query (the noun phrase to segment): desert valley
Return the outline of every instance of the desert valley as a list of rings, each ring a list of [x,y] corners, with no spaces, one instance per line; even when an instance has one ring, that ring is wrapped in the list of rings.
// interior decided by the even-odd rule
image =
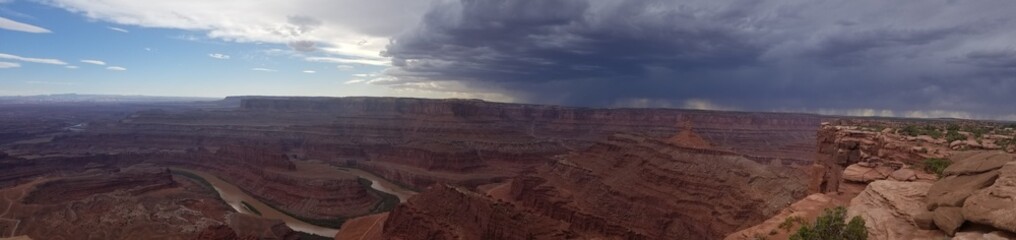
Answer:
[[[785,113],[765,113],[659,109],[603,109],[499,103],[476,100],[355,97],[336,98],[247,96],[211,101],[108,103],[8,103],[0,105],[0,159],[0,239],[596,239],[784,239],[817,219],[825,210],[843,206],[846,216],[863,218],[868,239],[971,239],[1012,238],[1016,176],[1012,125],[1007,123],[950,119],[859,118]]]

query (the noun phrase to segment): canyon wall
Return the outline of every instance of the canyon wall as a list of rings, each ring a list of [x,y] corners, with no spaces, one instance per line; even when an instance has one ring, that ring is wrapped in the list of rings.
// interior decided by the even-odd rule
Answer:
[[[450,216],[453,205],[423,196],[395,209],[385,226],[402,226],[410,232],[385,232],[409,240],[413,231],[438,236],[540,237],[550,239],[605,236],[630,239],[672,239],[676,237],[720,238],[726,233],[758,223],[805,194],[803,166],[812,165],[820,116],[805,114],[726,112],[664,109],[602,109],[484,102],[477,100],[438,100],[399,98],[316,98],[240,97],[223,101],[238,104],[238,108],[205,108],[134,111],[112,120],[101,118],[45,138],[0,146],[1,150],[13,156],[36,159],[88,158],[101,155],[124,161],[123,166],[138,164],[198,170],[214,174],[275,207],[302,217],[331,219],[368,213],[381,201],[352,175],[338,173],[328,177],[304,175],[294,167],[293,161],[318,161],[334,166],[359,168],[417,190],[439,185],[437,196],[459,197],[463,206],[474,206],[462,216]],[[46,173],[26,165],[16,175],[0,176],[0,183],[17,184]],[[522,225],[510,216],[550,224],[546,229]],[[481,190],[495,186],[501,193],[488,196]],[[493,227],[498,224],[517,227],[519,232]],[[406,226],[410,222],[429,222],[420,226]],[[464,221],[471,218],[482,223]]]
[[[509,237],[492,239],[521,239],[513,236],[535,236],[528,239],[565,239],[567,235],[581,240],[593,236],[603,236],[609,239],[716,239],[736,230],[761,222],[795,200],[804,196],[807,177],[798,170],[760,164],[735,153],[719,150],[690,148],[655,139],[619,133],[584,150],[562,156],[512,179],[500,194],[496,193],[491,197],[470,197],[484,206],[498,205],[516,212],[523,212],[548,223],[542,225],[553,230],[541,231],[551,235],[530,235],[529,230],[511,231],[488,225],[473,225],[476,218],[481,223],[498,220],[499,216],[481,208],[467,207],[457,209],[456,218],[429,218],[417,216],[431,209],[447,209],[453,206],[468,206],[449,200],[427,199],[433,189],[429,190],[392,212],[385,225],[386,234],[401,236],[397,239],[429,239],[425,237],[411,237],[398,227],[414,221],[437,221],[413,227],[412,233],[454,233],[469,229],[482,232],[493,232]],[[457,195],[474,196],[479,195],[459,188]],[[476,232],[463,235],[474,236]]]

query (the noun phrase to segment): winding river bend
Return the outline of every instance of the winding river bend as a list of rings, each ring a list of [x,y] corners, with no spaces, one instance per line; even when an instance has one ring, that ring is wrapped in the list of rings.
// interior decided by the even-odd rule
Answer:
[[[281,220],[288,226],[296,231],[331,238],[338,234],[338,229],[320,226],[305,222],[283,213],[251,196],[234,185],[208,173],[189,169],[172,168],[175,170],[190,173],[202,178],[209,183],[218,193],[221,199],[238,212],[245,214],[258,215],[243,203],[245,203],[259,212],[262,217]],[[325,174],[331,174],[352,175],[372,181],[371,188],[397,196],[401,202],[405,202],[407,198],[416,193],[401,187],[384,179],[364,171],[357,169],[338,168],[326,164],[315,162],[297,162],[298,169],[315,169],[314,173]]]

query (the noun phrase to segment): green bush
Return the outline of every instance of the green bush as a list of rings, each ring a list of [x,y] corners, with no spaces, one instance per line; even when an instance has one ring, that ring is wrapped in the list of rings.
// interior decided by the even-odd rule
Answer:
[[[846,216],[846,209],[841,206],[825,210],[823,214],[817,218],[814,224],[801,227],[795,234],[791,235],[789,239],[794,240],[867,240],[867,235],[864,220],[856,216],[847,223],[843,222]]]
[[[900,134],[902,134],[910,136],[916,136],[919,134],[920,130],[917,126],[913,125],[907,125],[907,126],[901,129],[900,130]]]
[[[959,140],[966,140],[967,138],[965,135],[961,134],[958,131],[950,130],[949,131],[946,135],[946,140],[950,143]]]
[[[950,131],[958,131],[962,128],[959,125],[955,124],[950,124],[947,126],[947,130]]]
[[[796,224],[804,224],[805,220],[799,216],[792,216],[787,218],[786,217],[785,221],[778,225],[779,228],[784,230],[785,231],[790,231],[791,228]]]
[[[971,127],[966,130],[971,133],[972,133],[973,136],[978,139],[982,138],[982,136],[988,132],[988,129],[981,127]]]
[[[918,126],[916,125],[908,125],[901,129],[899,133],[904,135],[911,136],[915,136],[926,135],[930,136],[934,138],[940,138],[944,135],[941,130],[931,125]]]
[[[940,178],[942,175],[944,170],[951,164],[951,160],[940,158],[929,158],[924,161],[924,170],[930,172],[937,174]]]

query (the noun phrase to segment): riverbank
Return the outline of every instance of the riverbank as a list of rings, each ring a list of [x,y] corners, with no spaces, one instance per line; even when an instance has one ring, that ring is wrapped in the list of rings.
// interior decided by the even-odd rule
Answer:
[[[333,237],[338,233],[338,229],[320,226],[308,222],[297,218],[281,211],[276,208],[266,204],[235,186],[213,175],[199,171],[187,169],[171,168],[171,171],[175,174],[190,178],[204,185],[210,186],[218,192],[221,199],[229,205],[236,211],[244,214],[259,215],[266,218],[282,220],[287,226],[296,231],[324,237]],[[253,209],[257,209],[257,213],[248,208],[248,206]]]
[[[220,198],[238,212],[245,214],[257,215],[263,217],[282,220],[288,226],[296,231],[330,238],[334,236],[347,220],[387,212],[417,193],[371,173],[359,169],[339,167],[316,161],[294,161],[297,167],[295,172],[323,177],[341,177],[351,175],[357,177],[360,183],[371,194],[381,199],[367,214],[330,219],[312,219],[298,216],[265,203],[248,192],[209,173],[189,169],[171,168],[171,173],[186,177],[211,188],[220,194]]]

